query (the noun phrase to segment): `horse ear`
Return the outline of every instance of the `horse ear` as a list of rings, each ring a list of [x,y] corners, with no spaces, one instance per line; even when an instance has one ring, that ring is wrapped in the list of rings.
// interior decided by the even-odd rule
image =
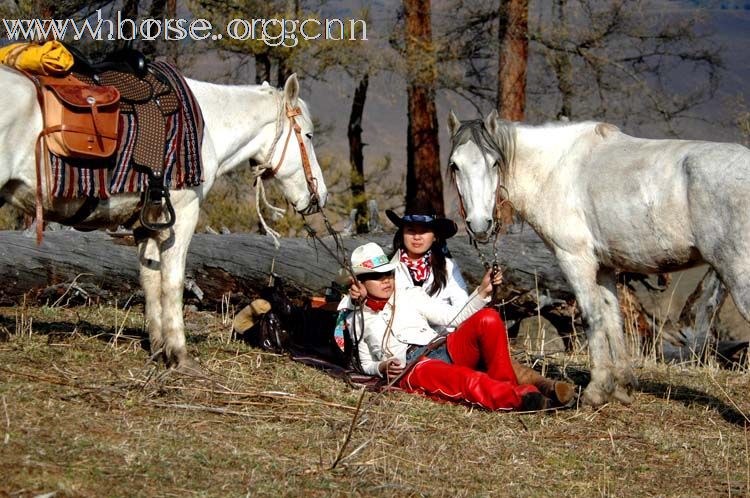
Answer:
[[[298,79],[295,72],[286,80],[284,88],[284,92],[285,98],[288,104],[292,107],[296,107],[299,93],[299,84]]]
[[[484,122],[485,128],[489,131],[491,135],[495,134],[497,130],[497,123],[498,115],[497,110],[493,109],[490,114],[486,117]]]
[[[460,126],[460,122],[454,113],[452,109],[451,109],[448,116],[448,126],[451,136],[455,136],[456,132]]]

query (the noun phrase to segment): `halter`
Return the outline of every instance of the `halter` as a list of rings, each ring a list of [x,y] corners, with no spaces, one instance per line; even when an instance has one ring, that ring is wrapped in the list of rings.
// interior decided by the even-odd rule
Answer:
[[[498,166],[498,175],[496,188],[492,224],[492,230],[491,235],[493,238],[492,250],[493,248],[493,258],[492,262],[488,261],[484,254],[480,249],[477,241],[473,236],[468,226],[468,222],[466,227],[470,243],[476,251],[479,258],[486,270],[492,270],[493,279],[500,270],[498,261],[497,244],[500,235],[507,233],[507,229],[502,223],[502,208],[507,202],[513,210],[513,204],[507,199],[507,190],[502,184],[500,180],[501,168]],[[451,171],[451,176],[453,181],[456,186],[456,190],[459,202],[459,211],[461,216],[466,220],[466,213],[463,198],[456,182],[455,171]],[[493,285],[491,304],[499,304],[501,299],[500,288]],[[502,194],[502,190],[505,190],[505,195]],[[481,148],[481,144],[476,145]]]

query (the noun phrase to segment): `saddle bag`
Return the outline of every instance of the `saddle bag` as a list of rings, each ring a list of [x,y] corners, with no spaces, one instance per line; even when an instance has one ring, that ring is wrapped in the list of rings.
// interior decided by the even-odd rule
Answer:
[[[44,123],[43,132],[49,150],[56,155],[67,158],[80,159],[108,158],[116,152],[118,135],[120,94],[117,89],[111,86],[98,86],[85,84],[71,75],[62,78],[44,77],[39,78],[42,99]]]

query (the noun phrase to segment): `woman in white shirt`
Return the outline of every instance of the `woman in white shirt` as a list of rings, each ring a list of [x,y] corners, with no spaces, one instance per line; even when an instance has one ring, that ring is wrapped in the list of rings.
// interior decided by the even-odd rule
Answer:
[[[421,393],[433,397],[479,405],[491,410],[535,410],[547,407],[550,401],[532,385],[519,385],[511,363],[505,328],[495,309],[483,308],[491,292],[493,283],[499,285],[501,279],[499,275],[491,283],[491,272],[487,273],[481,283],[458,313],[452,308],[437,302],[420,287],[400,289],[395,282],[396,263],[389,260],[377,244],[369,243],[354,249],[351,257],[352,271],[367,292],[361,315],[353,312],[347,319],[350,330],[358,330],[357,353],[364,373],[391,378],[402,374],[407,363],[418,359],[417,363],[400,378],[398,385],[404,390]],[[424,354],[426,345],[430,344],[439,334],[433,327],[447,327],[452,325],[457,327],[439,347]]]
[[[391,261],[395,266],[395,287],[400,291],[420,286],[435,303],[446,307],[455,315],[460,312],[469,299],[465,284],[458,266],[451,257],[446,244],[447,240],[456,234],[457,226],[452,220],[431,214],[426,210],[418,207],[408,211],[401,217],[391,210],[386,210],[386,214],[392,223],[398,228],[393,240],[394,254]],[[560,405],[567,405],[576,394],[576,387],[571,384],[545,378],[533,369],[511,359],[516,378],[523,384],[533,384],[547,397]],[[339,304],[339,310],[353,309],[352,301],[366,296],[363,286],[353,283],[350,289],[350,298],[346,298]],[[452,322],[445,327],[451,332],[457,324]]]

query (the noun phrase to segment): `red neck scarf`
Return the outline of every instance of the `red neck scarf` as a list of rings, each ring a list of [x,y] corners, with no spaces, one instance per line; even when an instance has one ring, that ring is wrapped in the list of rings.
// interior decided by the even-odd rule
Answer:
[[[401,252],[400,261],[406,264],[412,279],[416,285],[421,286],[429,277],[431,273],[431,249],[426,252],[423,256],[416,260],[410,259],[406,251],[402,249]]]
[[[371,297],[366,297],[365,305],[369,307],[373,312],[379,312],[384,309],[385,305],[389,302],[389,298],[384,299]]]

